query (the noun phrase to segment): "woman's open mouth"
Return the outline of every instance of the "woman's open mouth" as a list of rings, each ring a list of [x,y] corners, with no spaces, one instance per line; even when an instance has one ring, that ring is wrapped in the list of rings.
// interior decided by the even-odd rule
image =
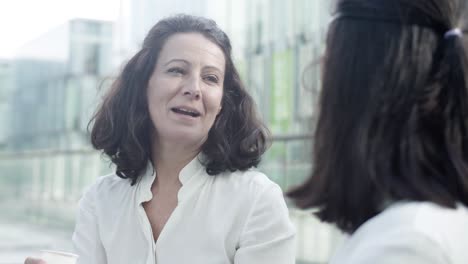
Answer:
[[[182,107],[175,107],[170,109],[176,113],[185,115],[193,117],[199,117],[201,114],[197,111],[196,110]]]

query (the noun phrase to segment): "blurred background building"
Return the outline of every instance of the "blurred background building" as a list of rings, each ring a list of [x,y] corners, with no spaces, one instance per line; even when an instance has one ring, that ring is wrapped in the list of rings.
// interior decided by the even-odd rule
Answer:
[[[11,105],[9,101],[11,99],[11,95],[13,87],[13,79],[12,66],[10,60],[0,60],[0,124],[5,124],[0,127],[0,150],[5,150],[8,140],[8,136],[11,134],[9,124],[11,124],[11,116],[10,118],[11,108],[10,110]]]
[[[19,52],[12,64],[12,74],[14,88],[11,99],[12,120],[8,148],[12,150],[55,149],[73,149],[87,144],[86,126],[91,112],[95,105],[96,92],[104,77],[111,73],[112,38],[113,24],[108,22],[79,19],[75,19],[48,32],[42,36],[27,43]]]
[[[20,257],[38,249],[49,248],[69,250],[71,246],[69,238],[73,228],[75,207],[84,189],[99,176],[113,171],[104,157],[91,149],[88,137],[87,124],[100,99],[100,91],[106,89],[122,66],[139,48],[149,29],[160,19],[178,13],[187,13],[212,18],[228,33],[233,43],[235,61],[245,83],[255,99],[274,136],[274,143],[264,158],[260,169],[285,190],[301,182],[311,170],[310,160],[315,96],[320,83],[318,62],[324,47],[325,30],[330,17],[330,1],[238,0],[121,0],[119,18],[113,22],[84,19],[74,19],[27,43],[13,59],[0,61],[0,166],[0,210],[4,212],[0,221],[0,237],[13,237],[7,242],[0,242],[0,263],[19,263]],[[291,217],[298,231],[297,263],[326,263],[331,252],[342,237],[338,231],[320,222],[308,212],[301,211],[289,204]],[[22,234],[38,234],[27,239],[18,238]],[[16,253],[5,253],[2,247]]]

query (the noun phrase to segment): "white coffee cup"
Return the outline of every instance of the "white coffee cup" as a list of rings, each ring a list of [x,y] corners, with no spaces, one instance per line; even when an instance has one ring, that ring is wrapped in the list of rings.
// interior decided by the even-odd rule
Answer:
[[[48,263],[46,264],[76,264],[77,258],[78,260],[78,255],[66,252],[54,251],[46,250],[42,250],[41,253],[41,257],[39,257]]]

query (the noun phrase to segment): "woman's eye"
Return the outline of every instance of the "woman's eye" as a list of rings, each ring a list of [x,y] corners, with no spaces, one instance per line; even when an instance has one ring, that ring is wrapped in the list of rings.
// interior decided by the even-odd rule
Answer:
[[[205,81],[206,80],[209,82],[217,84],[219,81],[218,77],[215,75],[209,75],[205,77]]]
[[[182,75],[185,74],[185,70],[181,68],[177,67],[175,67],[168,69],[168,72],[171,73],[178,74]]]

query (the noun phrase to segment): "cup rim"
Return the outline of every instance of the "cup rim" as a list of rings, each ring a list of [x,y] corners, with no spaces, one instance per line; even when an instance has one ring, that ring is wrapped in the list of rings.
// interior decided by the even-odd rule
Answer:
[[[69,257],[78,258],[78,255],[68,252],[63,251],[49,250],[40,250],[40,252],[45,253],[50,253],[63,256]]]

